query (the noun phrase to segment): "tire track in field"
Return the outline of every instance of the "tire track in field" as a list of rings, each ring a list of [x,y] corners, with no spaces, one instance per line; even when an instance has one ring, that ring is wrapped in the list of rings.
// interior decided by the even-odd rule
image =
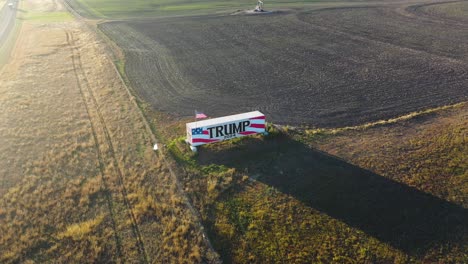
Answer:
[[[142,98],[150,98],[150,101],[155,101],[161,104],[188,105],[199,104],[203,103],[196,97],[187,98],[184,94],[188,91],[204,95],[204,91],[182,78],[183,74],[177,65],[173,60],[168,49],[131,28],[125,25],[120,24],[118,28],[123,27],[122,31],[127,33],[125,35],[119,36],[120,40],[116,43],[129,43],[130,47],[128,50],[124,49],[125,57],[129,58],[135,54],[138,63],[144,65],[148,72],[154,72],[154,76],[161,76],[153,80],[158,83],[149,83],[136,72],[128,74],[131,83],[138,83],[144,88],[136,93]],[[101,30],[106,34],[113,36],[119,34],[115,29],[104,26]],[[164,88],[164,97],[159,92],[155,94],[152,87]],[[159,59],[154,60],[155,56]]]
[[[104,146],[107,147],[107,153],[102,152],[99,147],[103,143],[99,143],[95,127],[93,130],[93,136],[95,137],[96,145],[100,157],[99,160],[102,174],[106,163],[102,157],[106,157],[112,165],[118,178],[118,186],[121,192],[125,208],[131,221],[131,227],[133,235],[136,240],[136,246],[142,262],[144,263],[148,263],[148,258],[134,212],[128,198],[128,193],[124,181],[124,172],[123,172],[116,156],[110,134],[95,96],[90,87],[90,84],[83,69],[81,59],[78,48],[76,47],[74,38],[73,37],[73,33],[67,31],[67,40],[72,50],[73,66],[79,85],[80,91],[87,107],[88,113],[91,123],[95,123],[94,128],[96,124],[101,127],[105,139]],[[91,117],[89,109],[91,106],[96,113],[98,117]],[[83,88],[83,86],[86,86],[86,94]],[[109,202],[112,207],[112,200]],[[122,255],[120,259],[124,259]],[[80,76],[83,78],[80,80]],[[103,176],[103,182],[105,177]]]
[[[440,15],[428,13],[424,9],[431,6],[437,6],[449,4],[462,3],[467,1],[456,0],[456,1],[437,2],[433,2],[413,5],[408,6],[401,10],[402,14],[404,14],[415,17],[415,18],[436,23],[444,24],[450,26],[456,26],[462,28],[467,28],[467,22],[461,19],[445,17]]]
[[[105,174],[105,164],[102,157],[103,155],[99,147],[99,143],[94,122],[90,112],[89,106],[86,100],[83,90],[82,85],[80,81],[76,58],[75,57],[75,49],[73,43],[72,33],[66,31],[66,35],[67,43],[70,46],[72,54],[71,58],[72,62],[73,70],[75,74],[77,83],[82,100],[85,107],[88,118],[89,119],[95,147],[98,159],[99,167],[100,172],[103,186],[104,186],[105,198],[109,209],[112,228],[114,232],[114,237],[116,244],[117,251],[119,259],[123,262],[125,261],[122,251],[121,239],[119,235],[115,218],[114,207],[112,200],[112,196],[110,191],[108,185]]]

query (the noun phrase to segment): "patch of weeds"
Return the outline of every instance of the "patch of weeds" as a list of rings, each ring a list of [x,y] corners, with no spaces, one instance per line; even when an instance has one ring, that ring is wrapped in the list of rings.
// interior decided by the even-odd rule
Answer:
[[[238,232],[242,234],[245,234],[249,225],[250,221],[251,223],[250,205],[244,202],[242,201],[244,200],[237,198],[233,198],[235,199],[227,200],[225,204],[228,209],[230,223],[232,223],[237,231]]]
[[[226,173],[229,169],[229,168],[223,165],[211,164],[210,165],[204,166],[202,166],[200,171],[204,174],[206,175],[213,174],[219,174]]]
[[[180,137],[171,141],[167,144],[167,148],[172,156],[176,161],[178,163],[182,165],[187,166],[191,168],[194,168],[198,166],[195,159],[194,159],[197,154],[194,152],[190,151],[189,152],[187,147],[183,148],[182,145],[186,145],[185,141],[185,137]]]

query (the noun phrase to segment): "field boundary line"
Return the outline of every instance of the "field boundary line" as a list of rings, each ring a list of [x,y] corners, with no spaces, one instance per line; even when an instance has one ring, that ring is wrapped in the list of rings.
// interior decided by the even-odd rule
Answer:
[[[349,126],[333,128],[316,128],[308,129],[304,128],[285,125],[271,124],[275,127],[281,130],[285,129],[287,127],[294,129],[300,130],[304,130],[309,131],[313,133],[325,133],[336,134],[341,132],[350,131],[355,131],[369,129],[382,126],[389,125],[397,124],[400,122],[411,120],[415,118],[451,109],[461,108],[468,105],[468,100],[463,102],[458,103],[437,107],[428,109],[420,111],[412,112],[405,115],[399,116],[394,118],[379,120],[354,126]]]

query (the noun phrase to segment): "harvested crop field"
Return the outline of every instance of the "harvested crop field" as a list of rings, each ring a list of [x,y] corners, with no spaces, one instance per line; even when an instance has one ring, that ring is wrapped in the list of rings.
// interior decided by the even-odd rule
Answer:
[[[204,111],[212,117],[256,109],[264,111],[272,122],[287,124],[303,124],[325,127],[335,127],[353,125],[401,115],[411,112],[467,100],[468,94],[468,48],[465,44],[468,40],[468,23],[433,13],[422,12],[423,6],[381,3],[366,6],[294,11],[284,11],[266,15],[226,15],[170,18],[135,22],[114,22],[102,24],[100,28],[122,47],[126,56],[126,73],[132,86],[140,97],[149,102],[154,108],[179,116],[190,116],[195,109]]]

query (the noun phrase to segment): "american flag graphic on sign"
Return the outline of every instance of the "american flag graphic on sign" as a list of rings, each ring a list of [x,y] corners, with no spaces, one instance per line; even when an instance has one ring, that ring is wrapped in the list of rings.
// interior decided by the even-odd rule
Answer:
[[[243,132],[240,132],[240,134],[245,135],[249,135],[259,133],[261,133],[265,131],[265,116],[259,116],[257,117],[249,118],[250,124],[247,129]]]
[[[210,143],[220,141],[217,139],[210,139],[210,135],[208,130],[206,130],[203,128],[195,128],[193,129],[192,130],[192,143]]]

